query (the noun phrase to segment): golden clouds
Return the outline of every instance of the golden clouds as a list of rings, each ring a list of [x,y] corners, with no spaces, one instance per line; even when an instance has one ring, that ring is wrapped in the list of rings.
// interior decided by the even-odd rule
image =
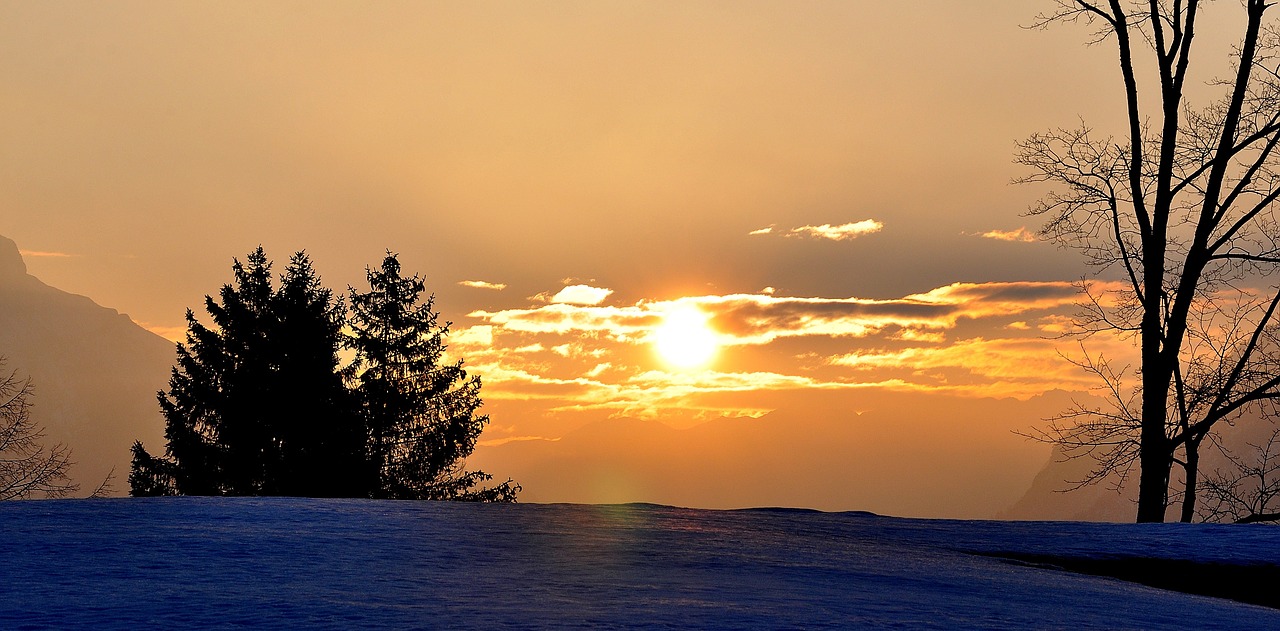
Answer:
[[[661,321],[661,315],[643,306],[619,307],[584,306],[565,303],[554,303],[534,308],[505,310],[496,312],[477,311],[470,313],[469,317],[478,318],[507,331],[527,333],[600,333],[620,341],[630,341],[648,332]]]
[[[501,291],[507,287],[507,285],[503,283],[495,283],[479,280],[464,280],[456,283],[461,286],[473,288]]]
[[[580,284],[566,286],[550,298],[551,303],[559,303],[579,305],[599,305],[614,292],[609,289]]]
[[[1024,227],[1020,227],[1010,231],[996,230],[992,230],[976,235],[985,238],[1006,241],[1031,243],[1039,241],[1039,239],[1034,232]]]
[[[449,338],[450,345],[457,346],[487,348],[493,346],[493,326],[479,325],[452,331]]]
[[[895,299],[788,297],[761,293],[693,296],[670,300],[642,300],[630,305],[552,303],[517,309],[472,312],[469,316],[480,322],[456,335],[470,367],[485,378],[486,397],[538,402],[548,412],[595,410],[640,417],[674,414],[757,414],[771,409],[769,392],[888,390],[949,392],[962,395],[1029,397],[1053,389],[1086,390],[1091,380],[1056,352],[1061,341],[1040,337],[1060,327],[1080,298],[1076,284],[1064,282],[1010,282],[1006,283],[957,283]],[[703,368],[669,371],[657,367],[653,349],[666,342],[660,332],[669,313],[694,313],[719,347],[715,370]],[[1123,354],[1125,345],[1119,342],[1107,352]]]
[[[1084,390],[1097,382],[1058,355],[1059,340],[1040,338],[986,339],[978,337],[943,346],[911,347],[892,351],[878,350],[863,350],[831,358],[830,363],[863,371],[875,371],[885,369],[904,369],[922,385],[942,385],[959,373],[981,381],[1006,385],[1023,384],[1016,389],[1020,391],[1031,385],[1033,393],[1069,386]]]
[[[767,344],[786,337],[866,337],[890,328],[936,330],[954,328],[960,320],[1006,316],[1073,305],[1078,295],[1074,284],[1063,282],[1015,282],[1011,283],[957,283],[900,299],[823,298],[783,297],[770,294],[707,295],[667,301],[643,301],[627,307],[587,306],[563,303],[494,312],[478,311],[468,314],[510,331],[563,334],[573,332],[600,334],[618,341],[649,342],[664,313],[684,308],[695,308],[709,316],[709,326],[720,334],[721,345]]]
[[[838,241],[847,240],[881,231],[884,227],[882,223],[872,218],[860,221],[836,225],[827,224],[817,225],[804,225],[777,234],[789,237],[797,237],[814,238]],[[774,234],[774,225],[750,231],[748,235],[753,236]]]
[[[824,224],[817,226],[807,225],[792,229],[788,235],[827,239],[837,241],[851,239],[864,235],[878,232],[883,229],[883,224],[878,221],[869,219],[862,221],[837,225]]]
[[[1079,284],[1064,282],[1006,282],[1002,283],[955,283],[920,294],[909,295],[905,300],[953,306],[958,308],[957,317],[977,318],[1010,315],[1032,311],[1059,308],[1076,304],[1079,299]],[[1106,292],[1122,287],[1119,283],[1101,282],[1092,282],[1089,287],[1096,293]]]

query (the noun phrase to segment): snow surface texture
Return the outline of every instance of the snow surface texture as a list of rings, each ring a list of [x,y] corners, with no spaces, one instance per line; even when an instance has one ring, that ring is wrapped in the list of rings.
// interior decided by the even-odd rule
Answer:
[[[1075,629],[1280,628],[1280,611],[981,556],[990,553],[1101,558],[1124,556],[1188,559],[1212,563],[1280,564],[1280,528],[1264,526],[1155,525],[917,520],[781,509],[710,511],[651,506],[497,505],[272,498],[157,498],[7,502],[0,506],[0,629],[275,628],[790,628],[1067,628]]]

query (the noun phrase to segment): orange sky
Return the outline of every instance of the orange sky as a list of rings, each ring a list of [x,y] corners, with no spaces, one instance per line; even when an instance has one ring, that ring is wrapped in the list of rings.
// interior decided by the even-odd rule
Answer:
[[[262,244],[276,261],[305,248],[330,286],[354,285],[387,248],[398,252],[407,270],[424,273],[454,331],[452,351],[482,375],[492,423],[486,445],[558,439],[592,421],[626,416],[689,427],[707,419],[822,407],[832,417],[893,407],[893,393],[1028,399],[1054,388],[1083,391],[1090,381],[1056,355],[1074,294],[1069,284],[1087,272],[1076,256],[1034,239],[1035,220],[1020,214],[1044,191],[1011,185],[1014,143],[1034,132],[1084,118],[1103,127],[1117,121],[1119,95],[1107,46],[1084,48],[1085,28],[1023,29],[1052,2],[732,2],[418,2],[0,3],[0,233],[18,241],[32,274],[53,285],[97,300],[170,337],[179,334],[184,310],[228,280],[231,258]],[[706,367],[678,370],[654,353],[655,329],[678,304],[701,309],[720,349]],[[1223,46],[1211,21],[1200,30],[1207,47]],[[1108,342],[1097,349],[1122,356],[1125,345]],[[564,499],[543,489],[530,492],[535,499]]]

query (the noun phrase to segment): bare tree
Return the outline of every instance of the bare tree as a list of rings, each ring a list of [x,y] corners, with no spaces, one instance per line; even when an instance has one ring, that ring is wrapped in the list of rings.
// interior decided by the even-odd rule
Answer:
[[[1163,521],[1170,496],[1171,467],[1183,466],[1182,519],[1190,520],[1195,511],[1200,448],[1219,422],[1235,419],[1250,404],[1280,397],[1280,345],[1276,344],[1276,314],[1280,293],[1273,274],[1280,263],[1280,233],[1273,207],[1280,191],[1275,150],[1280,140],[1280,78],[1277,74],[1277,31],[1263,19],[1270,5],[1263,0],[1242,0],[1243,33],[1231,59],[1229,77],[1207,82],[1220,91],[1218,99],[1196,109],[1185,100],[1196,30],[1205,2],[1198,0],[1054,0],[1056,9],[1040,16],[1036,26],[1079,21],[1095,29],[1092,42],[1114,44],[1126,103],[1127,133],[1119,138],[1096,135],[1087,125],[1037,134],[1020,144],[1017,161],[1035,171],[1020,181],[1052,184],[1052,190],[1030,213],[1047,219],[1041,235],[1081,251],[1099,275],[1117,282],[1086,282],[1086,311],[1078,321],[1083,338],[1106,331],[1135,341],[1140,364],[1113,368],[1104,360],[1086,359],[1111,396],[1109,408],[1077,409],[1058,421],[1087,417],[1083,424],[1056,423],[1047,433],[1065,446],[1094,453],[1101,472],[1139,466],[1138,522]],[[1132,371],[1138,379],[1135,385],[1122,384],[1120,378]]]
[[[1200,517],[1206,521],[1231,521],[1242,523],[1280,520],[1280,429],[1274,429],[1265,442],[1247,443],[1252,453],[1248,456],[1238,456],[1223,448],[1222,454],[1232,466],[1226,470],[1219,469],[1206,476],[1204,482],[1205,500],[1199,511]]]
[[[31,398],[33,391],[30,381],[19,379],[15,371],[0,379],[0,500],[23,499],[35,497],[58,498],[75,491],[78,487],[69,481],[67,472],[71,465],[69,448],[61,444],[48,448],[42,446],[43,431],[33,423],[30,417]],[[0,357],[0,369],[5,361]]]
[[[86,499],[101,499],[110,497],[114,492],[115,467],[113,467],[107,474],[98,486]]]

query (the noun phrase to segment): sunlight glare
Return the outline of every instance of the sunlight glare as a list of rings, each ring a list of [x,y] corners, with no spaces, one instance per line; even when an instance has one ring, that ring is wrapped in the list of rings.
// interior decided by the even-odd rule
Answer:
[[[712,359],[718,348],[717,335],[707,324],[709,316],[693,306],[680,306],[666,314],[662,323],[655,331],[655,347],[658,353],[667,363],[680,368],[692,368],[706,364]]]

